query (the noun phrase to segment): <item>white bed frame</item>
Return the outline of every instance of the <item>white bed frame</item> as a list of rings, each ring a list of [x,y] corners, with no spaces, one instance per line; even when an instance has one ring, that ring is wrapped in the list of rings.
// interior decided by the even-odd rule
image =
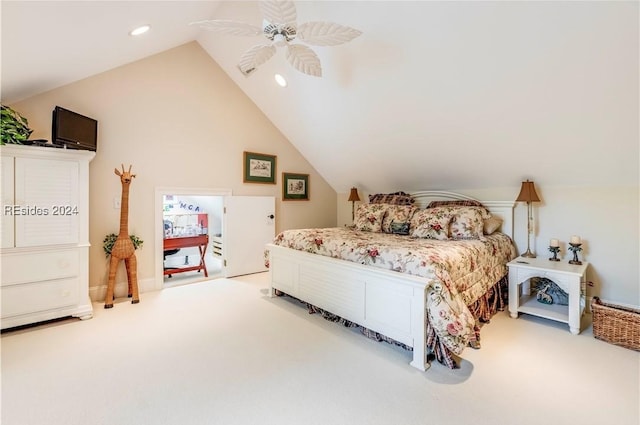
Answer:
[[[425,372],[430,366],[427,360],[426,346],[425,293],[426,282],[423,278],[371,267],[351,262],[268,244],[270,259],[269,269],[271,286],[271,296],[275,297],[275,290],[279,290],[299,299],[384,335],[413,348],[413,359],[409,364]],[[493,215],[503,219],[501,231],[513,238],[513,201],[481,201]],[[425,208],[432,200],[476,200],[467,196],[450,192],[434,191],[411,192],[419,208]]]

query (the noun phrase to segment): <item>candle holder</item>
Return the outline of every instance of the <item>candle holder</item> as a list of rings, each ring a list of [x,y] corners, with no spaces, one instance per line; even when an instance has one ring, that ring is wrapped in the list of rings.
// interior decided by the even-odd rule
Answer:
[[[548,261],[560,261],[560,260],[557,256],[557,255],[560,250],[561,249],[557,246],[550,246],[549,249],[549,251],[553,253],[553,257],[548,259],[550,260]]]
[[[568,248],[572,253],[573,251],[573,259],[569,261],[569,264],[580,265],[582,265],[582,263],[578,258],[578,252],[582,250],[581,245],[583,244],[579,244],[569,243],[570,247]]]

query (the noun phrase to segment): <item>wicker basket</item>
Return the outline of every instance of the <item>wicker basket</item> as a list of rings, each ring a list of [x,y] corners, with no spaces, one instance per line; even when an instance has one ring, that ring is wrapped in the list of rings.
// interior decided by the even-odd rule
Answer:
[[[638,351],[640,351],[640,309],[616,305],[604,302],[597,297],[593,297],[591,304],[593,323],[593,333],[594,337],[609,343]]]

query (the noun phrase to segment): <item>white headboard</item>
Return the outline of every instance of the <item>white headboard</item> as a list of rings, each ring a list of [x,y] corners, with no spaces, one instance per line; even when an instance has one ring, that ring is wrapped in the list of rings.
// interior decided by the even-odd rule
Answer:
[[[501,218],[503,222],[499,231],[509,236],[513,239],[513,210],[515,205],[515,201],[490,201],[480,200],[464,195],[452,192],[440,191],[428,191],[421,191],[411,192],[410,194],[416,201],[415,205],[422,209],[428,206],[431,201],[446,200],[472,200],[480,202],[495,216]]]

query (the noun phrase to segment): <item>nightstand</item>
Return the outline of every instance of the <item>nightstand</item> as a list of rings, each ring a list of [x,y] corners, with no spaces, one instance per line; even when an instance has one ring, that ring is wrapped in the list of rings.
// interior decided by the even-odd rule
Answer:
[[[581,317],[585,308],[585,296],[586,274],[589,263],[584,261],[582,265],[573,265],[563,261],[558,262],[550,261],[546,258],[528,258],[518,257],[507,264],[509,271],[509,310],[511,318],[517,318],[519,313],[525,313],[561,322],[568,323],[571,334],[579,334]],[[536,298],[536,294],[531,294],[530,281],[532,277],[540,277],[549,279],[556,283],[560,288],[568,294],[568,306],[540,303]]]

